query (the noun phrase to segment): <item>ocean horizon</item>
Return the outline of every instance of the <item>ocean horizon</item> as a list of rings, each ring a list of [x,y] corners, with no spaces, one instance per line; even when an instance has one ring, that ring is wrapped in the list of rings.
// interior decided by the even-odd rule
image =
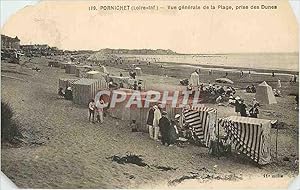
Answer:
[[[254,69],[271,70],[284,71],[299,72],[299,55],[298,51],[293,53],[239,53],[217,54],[187,54],[165,55],[137,55],[123,54],[119,54],[119,56],[124,57],[134,57],[143,61],[150,61],[180,64],[187,64],[207,66],[222,67],[226,67],[245,68]]]

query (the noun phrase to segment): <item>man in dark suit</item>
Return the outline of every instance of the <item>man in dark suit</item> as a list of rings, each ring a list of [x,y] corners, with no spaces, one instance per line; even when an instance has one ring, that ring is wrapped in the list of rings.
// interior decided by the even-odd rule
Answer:
[[[165,111],[162,112],[162,117],[159,121],[159,127],[161,135],[161,141],[164,146],[166,143],[168,147],[170,144],[169,131],[170,133],[170,122],[168,118],[167,117],[167,112]]]

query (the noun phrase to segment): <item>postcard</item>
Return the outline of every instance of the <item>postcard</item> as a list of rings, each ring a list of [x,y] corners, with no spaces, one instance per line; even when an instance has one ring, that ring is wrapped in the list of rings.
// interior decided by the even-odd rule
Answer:
[[[188,189],[298,189],[296,178],[299,173],[299,1],[248,1],[244,0],[228,1],[191,0],[173,1],[169,0],[143,1],[29,0],[2,0],[1,5],[1,159],[2,183],[6,188],[37,189]]]

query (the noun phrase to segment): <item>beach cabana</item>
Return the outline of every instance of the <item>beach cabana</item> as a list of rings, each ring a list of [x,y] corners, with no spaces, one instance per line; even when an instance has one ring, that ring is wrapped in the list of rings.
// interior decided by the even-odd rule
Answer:
[[[135,67],[135,69],[134,69],[137,76],[141,76],[142,74],[142,69],[139,67]]]
[[[258,101],[262,104],[276,104],[277,102],[271,86],[269,86],[265,81],[258,85],[258,87],[256,89],[256,93],[255,97],[257,101]]]
[[[75,76],[78,77],[82,78],[86,77],[86,73],[92,70],[92,67],[88,65],[77,65],[76,67]]]
[[[60,64],[60,68],[63,69],[67,68],[66,67],[66,65],[68,65],[72,63],[65,62],[61,62]]]
[[[235,116],[231,116],[226,118],[218,120],[219,127],[223,127],[231,142],[233,147],[239,152],[243,153],[251,159],[257,163],[262,165],[270,163],[271,159],[270,148],[270,138],[271,120],[262,119],[246,117]]]
[[[59,79],[59,88],[63,88],[64,90],[67,86],[69,87],[73,87],[74,82],[78,81],[80,79],[72,78],[63,78]]]
[[[129,99],[135,91],[130,89],[120,89],[116,90],[113,90],[111,94],[110,99],[114,94],[118,95],[118,93],[126,93],[126,97],[125,101],[116,103],[115,107],[113,108],[108,109],[109,114],[113,117],[117,118],[123,121],[129,122],[136,119],[136,123],[140,131],[147,132],[148,132],[147,126],[146,123],[148,115],[149,109],[151,107],[145,107],[145,104],[147,100],[146,97],[147,96],[146,92],[140,92],[141,98],[140,100],[142,104],[142,108],[135,105],[131,105],[130,107],[126,107],[127,103]],[[168,113],[169,118],[173,119],[174,117],[177,113],[181,113],[181,108],[174,108],[172,107],[172,103],[171,101],[167,101],[163,108],[161,109],[167,111]],[[157,102],[149,102],[149,105],[152,106],[156,104],[160,104],[163,102],[159,101],[155,101]]]
[[[57,61],[49,61],[48,66],[49,66],[52,67],[50,66],[55,67],[60,67],[60,63]]]
[[[102,75],[104,74],[98,71],[89,71],[87,72],[86,73],[86,78],[93,79],[101,79],[105,76]]]
[[[130,87],[130,83],[129,82],[130,78],[128,77],[113,76],[109,76],[109,80],[112,80],[114,83],[118,84],[122,83],[124,88],[128,88]]]
[[[216,129],[215,125],[217,120],[216,119],[217,115],[215,114],[217,113],[215,109],[206,107],[198,107],[192,108],[194,107],[186,109],[185,107],[182,111],[183,121],[183,122],[188,124],[188,125],[194,129],[195,134],[200,141],[202,143],[207,147],[211,146],[210,145],[210,141],[216,139],[215,131]]]
[[[91,79],[84,78],[77,80],[73,85],[73,102],[76,104],[84,105],[88,105],[90,99],[94,99],[96,94],[99,90],[102,90],[107,88],[107,84],[104,78],[100,79]]]
[[[75,74],[76,70],[76,65],[74,64],[66,64],[65,68],[65,72],[68,74]]]

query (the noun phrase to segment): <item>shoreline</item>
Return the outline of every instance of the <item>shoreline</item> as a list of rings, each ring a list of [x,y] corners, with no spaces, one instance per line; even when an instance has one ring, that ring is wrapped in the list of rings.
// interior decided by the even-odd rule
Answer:
[[[113,54],[126,60],[128,58],[143,61],[150,62],[156,64],[183,65],[187,65],[195,67],[199,67],[205,69],[219,69],[226,70],[226,69],[234,71],[237,70],[254,71],[266,74],[267,73],[275,72],[287,74],[297,75],[299,71],[299,57],[298,52],[294,53],[244,53],[240,54],[236,53],[226,54],[187,54],[165,55],[153,55],[147,54],[143,55],[125,54]],[[270,63],[274,63],[273,68],[269,67]],[[256,54],[258,57],[254,58]]]
[[[155,62],[155,64],[166,64],[170,65],[175,66],[175,65],[181,67],[185,66],[198,68],[206,70],[213,69],[221,71],[226,71],[237,72],[241,72],[239,71],[243,70],[244,74],[248,74],[249,69],[251,72],[251,74],[264,74],[264,75],[268,74],[272,74],[272,72],[274,72],[280,75],[288,75],[290,76],[296,74],[294,75],[298,75],[299,73],[299,71],[292,71],[276,69],[265,69],[255,68],[239,67],[227,66],[209,65],[198,64],[186,63],[165,62],[164,62]]]

